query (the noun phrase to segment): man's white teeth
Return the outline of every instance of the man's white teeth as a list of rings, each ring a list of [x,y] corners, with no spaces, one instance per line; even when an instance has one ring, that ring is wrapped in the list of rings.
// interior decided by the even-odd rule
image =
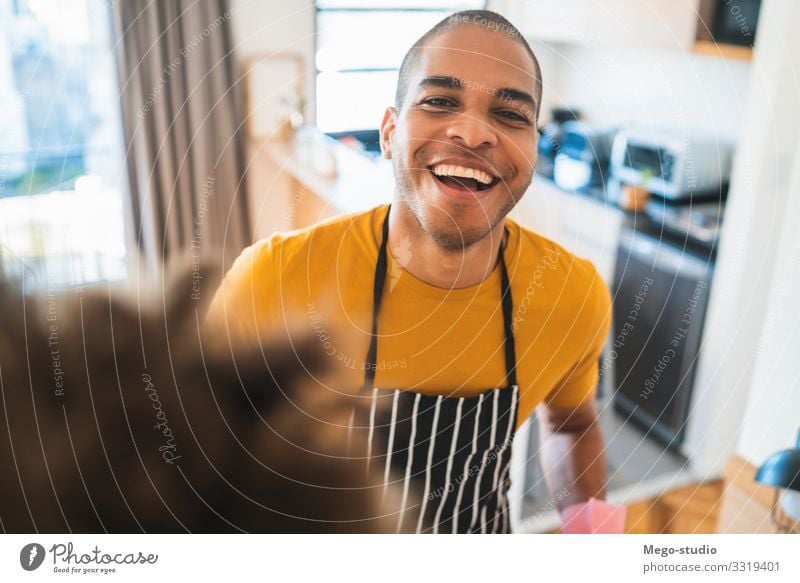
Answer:
[[[433,173],[438,176],[445,176],[467,178],[475,179],[485,185],[489,184],[493,181],[493,177],[485,172],[477,169],[462,167],[462,166],[447,164],[439,164],[432,168]]]

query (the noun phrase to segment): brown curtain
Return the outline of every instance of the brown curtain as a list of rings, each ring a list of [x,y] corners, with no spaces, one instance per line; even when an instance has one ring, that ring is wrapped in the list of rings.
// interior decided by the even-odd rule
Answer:
[[[151,269],[156,269],[173,256],[188,254],[214,262],[225,269],[251,239],[246,199],[243,115],[231,30],[234,11],[226,0],[126,0],[113,3],[117,44],[117,60],[120,73],[123,122],[128,150],[128,166],[131,183],[130,205],[133,233],[141,254]]]

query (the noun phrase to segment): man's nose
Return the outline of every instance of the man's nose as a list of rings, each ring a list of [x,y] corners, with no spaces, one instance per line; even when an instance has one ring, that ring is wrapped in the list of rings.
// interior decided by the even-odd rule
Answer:
[[[455,141],[464,147],[472,149],[476,149],[484,147],[494,147],[497,143],[497,136],[495,128],[486,120],[482,117],[471,113],[465,112],[454,117],[447,130],[447,136],[450,140]]]

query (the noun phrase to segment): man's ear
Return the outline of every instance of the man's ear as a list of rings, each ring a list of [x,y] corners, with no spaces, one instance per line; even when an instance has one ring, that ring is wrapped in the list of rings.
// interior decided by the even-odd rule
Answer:
[[[387,159],[391,159],[392,157],[391,142],[392,136],[396,128],[398,114],[396,109],[390,106],[386,108],[380,128],[380,144],[382,156]]]

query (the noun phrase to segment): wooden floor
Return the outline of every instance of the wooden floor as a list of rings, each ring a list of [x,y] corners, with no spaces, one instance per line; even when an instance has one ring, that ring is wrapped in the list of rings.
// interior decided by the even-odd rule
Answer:
[[[641,534],[705,534],[716,533],[723,487],[722,479],[688,486],[676,489],[649,500],[627,506],[626,533]]]

